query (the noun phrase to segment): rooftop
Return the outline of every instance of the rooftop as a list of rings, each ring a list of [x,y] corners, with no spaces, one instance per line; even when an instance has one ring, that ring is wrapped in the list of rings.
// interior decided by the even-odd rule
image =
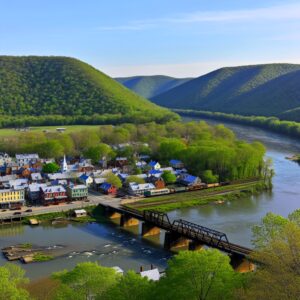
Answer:
[[[51,186],[41,187],[42,191],[45,193],[49,193],[62,192],[66,192],[65,188],[64,187],[60,185],[55,185],[57,186]]]

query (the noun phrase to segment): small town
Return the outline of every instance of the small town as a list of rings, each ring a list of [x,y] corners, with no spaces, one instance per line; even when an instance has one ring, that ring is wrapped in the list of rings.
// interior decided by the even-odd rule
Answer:
[[[91,159],[79,158],[71,158],[64,156],[61,160],[57,162],[53,159],[40,158],[38,154],[33,153],[27,154],[16,154],[15,158],[10,157],[7,153],[0,153],[1,174],[0,181],[1,185],[0,196],[0,204],[2,211],[26,209],[27,213],[32,210],[27,207],[40,206],[58,205],[62,203],[77,201],[88,201],[88,197],[89,191],[96,191],[114,197],[118,196],[124,199],[147,197],[192,190],[219,185],[202,183],[200,178],[187,173],[182,162],[178,160],[170,160],[169,165],[162,167],[159,162],[151,160],[148,155],[140,155],[135,163],[140,174],[131,173],[128,164],[128,158],[124,157],[116,157],[114,161],[100,161],[98,166],[91,165]],[[172,184],[168,185],[170,181]]]
[[[1,2],[0,34],[0,300],[300,300],[300,171],[300,2],[295,0],[239,1],[182,1],[178,0],[126,1],[56,1],[11,0]]]

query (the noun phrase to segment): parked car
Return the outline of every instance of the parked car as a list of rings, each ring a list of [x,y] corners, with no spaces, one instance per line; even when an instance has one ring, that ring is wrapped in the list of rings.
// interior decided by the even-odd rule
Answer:
[[[7,211],[7,209],[2,209],[2,213],[3,212]]]
[[[30,209],[26,209],[28,210],[25,210],[25,212],[32,212],[34,210]]]
[[[14,212],[13,215],[21,215],[21,212]]]

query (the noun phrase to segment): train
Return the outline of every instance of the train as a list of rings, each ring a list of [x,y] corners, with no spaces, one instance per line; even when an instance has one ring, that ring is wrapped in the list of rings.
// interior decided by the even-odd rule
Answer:
[[[189,186],[181,186],[169,188],[156,189],[152,190],[145,191],[144,196],[147,197],[151,197],[169,194],[176,193],[192,191],[204,189],[217,187],[230,184],[230,182],[223,182],[221,183],[213,183],[209,184],[203,183],[197,185]]]

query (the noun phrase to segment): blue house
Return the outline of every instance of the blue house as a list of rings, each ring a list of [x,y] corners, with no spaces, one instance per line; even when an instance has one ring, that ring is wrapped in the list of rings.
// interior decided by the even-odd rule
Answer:
[[[108,194],[116,194],[117,192],[117,188],[111,184],[106,182],[105,182],[100,185],[100,189],[103,193]]]
[[[159,170],[158,170],[153,169],[149,171],[148,174],[149,176],[162,177],[160,176],[164,173]]]
[[[85,174],[83,174],[79,177],[79,181],[87,186],[89,186],[93,183],[93,179],[92,177]]]
[[[151,169],[155,170],[159,170],[161,167],[161,166],[158,162],[154,161],[150,161],[148,165],[152,168]]]
[[[194,186],[200,184],[201,184],[201,179],[199,177],[188,174],[183,174],[179,177],[178,182],[186,186]]]

